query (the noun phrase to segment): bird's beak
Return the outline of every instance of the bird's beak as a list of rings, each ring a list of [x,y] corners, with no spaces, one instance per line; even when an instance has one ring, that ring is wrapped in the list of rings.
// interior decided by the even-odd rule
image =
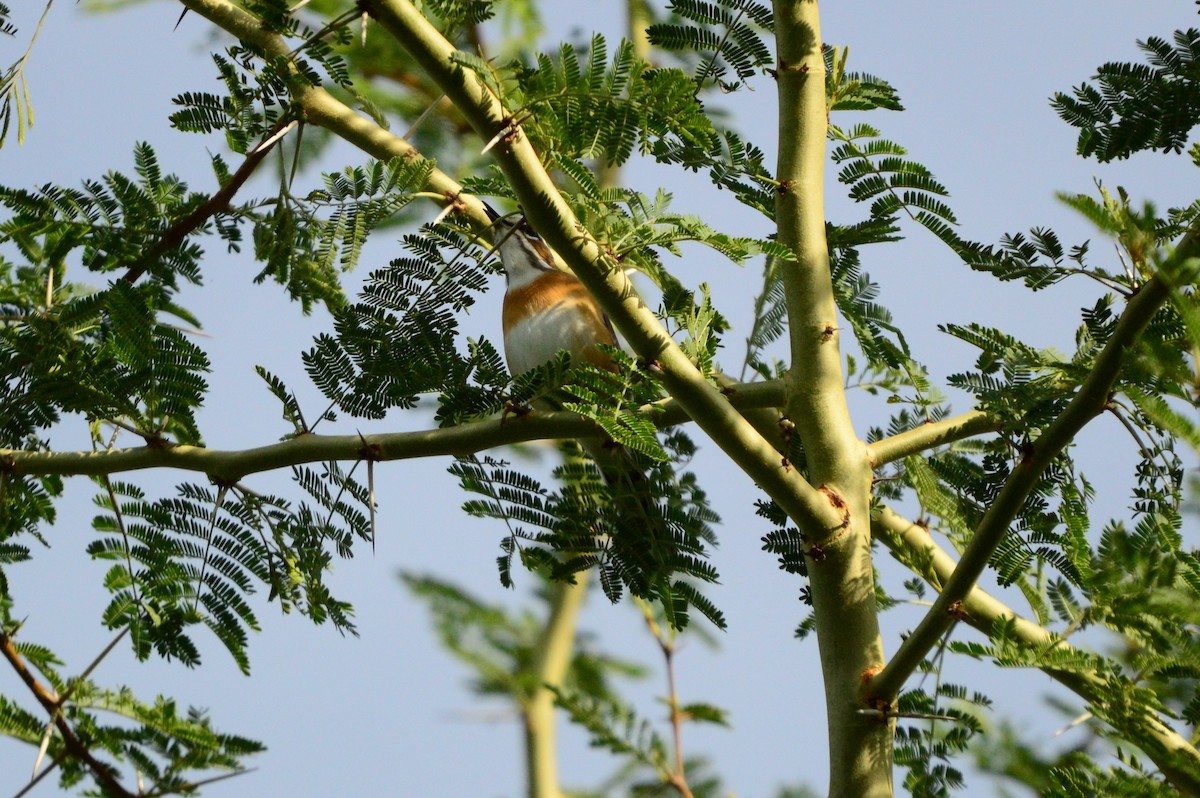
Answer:
[[[483,205],[488,216],[491,221],[495,222],[500,218],[500,214],[486,202],[482,202]]]

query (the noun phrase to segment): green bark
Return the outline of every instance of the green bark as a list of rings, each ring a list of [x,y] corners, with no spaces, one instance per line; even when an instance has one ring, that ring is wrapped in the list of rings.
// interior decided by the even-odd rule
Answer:
[[[776,205],[779,241],[793,251],[795,260],[781,265],[786,290],[791,353],[787,412],[804,444],[810,479],[840,516],[838,525],[824,527],[794,518],[811,546],[808,567],[824,683],[829,736],[830,798],[878,798],[891,795],[893,722],[862,713],[861,683],[883,665],[883,652],[878,624],[871,556],[869,511],[872,474],[866,448],[854,432],[844,394],[836,303],[830,273],[823,204],[825,148],[828,119],[818,5],[811,0],[775,3],[780,146],[777,175],[781,186]]]

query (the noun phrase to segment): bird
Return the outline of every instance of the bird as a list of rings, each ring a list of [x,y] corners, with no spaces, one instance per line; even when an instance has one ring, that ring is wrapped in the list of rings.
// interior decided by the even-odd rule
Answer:
[[[600,581],[610,599],[616,602],[624,582],[636,596],[658,598],[670,623],[677,628],[686,623],[686,607],[680,604],[680,584],[672,580],[675,572],[693,573],[708,580],[707,571],[692,568],[703,555],[703,541],[678,518],[682,510],[662,492],[669,487],[661,474],[653,479],[633,452],[607,438],[592,437],[578,441],[595,464],[609,489],[606,509],[599,514],[607,519],[607,532],[579,536],[584,550],[576,552],[599,563]],[[560,351],[568,351],[573,366],[588,363],[618,375],[620,369],[605,347],[617,348],[618,342],[611,320],[577,277],[556,266],[556,255],[523,218],[502,216],[485,203],[484,207],[493,224],[493,241],[507,276],[502,315],[504,350],[511,374],[517,375],[555,359]],[[534,403],[549,408],[562,407],[552,395]]]
[[[524,219],[502,216],[485,203],[486,212],[493,223],[493,238],[506,274],[506,287],[502,315],[504,350],[510,371],[515,375],[551,361],[561,351],[568,351],[574,364],[588,363],[610,371],[618,370],[611,355],[600,349],[598,345],[617,346],[617,338],[611,321],[578,278],[556,266],[554,253]]]

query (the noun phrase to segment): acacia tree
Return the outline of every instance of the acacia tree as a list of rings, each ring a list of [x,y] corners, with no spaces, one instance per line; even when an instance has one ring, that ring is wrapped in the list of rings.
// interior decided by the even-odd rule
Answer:
[[[101,509],[88,555],[110,563],[103,621],[140,656],[198,663],[197,627],[207,627],[245,670],[257,586],[282,607],[350,629],[349,608],[325,587],[327,565],[373,539],[375,462],[450,456],[471,514],[492,520],[501,537],[500,580],[508,585],[518,563],[546,580],[544,622],[517,623],[442,580],[408,580],[432,605],[446,644],[478,670],[483,689],[511,697],[524,721],[530,796],[561,795],[554,752],[556,705],[617,755],[646,766],[658,787],[691,796],[717,791],[687,771],[677,735],[682,720],[720,718],[716,709],[669,700],[676,747],[639,723],[605,678],[618,664],[574,651],[576,611],[592,576],[609,599],[639,601],[669,663],[676,632],[691,624],[724,625],[712,547],[715,518],[688,463],[696,436],[725,453],[760,488],[765,548],[801,577],[823,666],[832,796],[890,796],[895,763],[912,794],[945,795],[962,779],[950,758],[970,744],[985,697],[955,685],[913,686],[913,674],[938,669],[946,652],[1042,671],[1080,697],[1105,749],[1067,756],[1024,778],[1044,795],[1200,794],[1195,603],[1200,565],[1180,537],[1183,470],[1176,445],[1196,446],[1197,347],[1195,204],[1162,214],[1109,190],[1063,197],[1115,242],[1120,259],[1064,246],[1044,227],[990,245],[961,238],[943,185],[857,113],[901,108],[886,80],[846,70],[846,51],[822,43],[817,3],[673,0],[665,10],[630,0],[630,38],[528,56],[519,38],[489,53],[479,27],[497,10],[520,15],[527,5],[483,0],[317,0],[298,10],[279,0],[180,0],[184,13],[201,17],[237,41],[212,57],[224,91],[181,93],[171,122],[183,132],[223,132],[237,165],[214,155],[215,193],[190,192],[139,144],[133,177],[115,173],[81,187],[4,188],[0,436],[0,565],[30,559],[68,475],[94,479]],[[20,636],[18,604],[0,570],[0,650],[29,692],[0,699],[0,731],[42,748],[40,773],[111,796],[191,791],[214,770],[239,769],[259,744],[213,731],[206,717],[95,683],[89,668],[67,677],[50,650]],[[231,452],[207,449],[193,413],[205,399],[206,353],[177,323],[200,324],[176,299],[204,270],[203,237],[214,237],[253,258],[305,310],[324,303],[335,321],[303,356],[328,408],[306,413],[280,378],[259,369],[293,429],[284,441]],[[1029,346],[1012,333],[977,325],[944,327],[981,354],[948,384],[975,397],[973,410],[953,416],[859,268],[860,249],[897,240],[905,226],[937,237],[969,267],[1038,290],[1071,276],[1099,286],[1069,357]],[[629,346],[615,373],[558,361],[512,376],[491,341],[462,339],[456,321],[495,270],[482,195],[512,202],[602,305]],[[1200,31],[1144,41],[1148,64],[1105,64],[1091,83],[1053,100],[1064,121],[1079,128],[1079,154],[1108,161],[1145,149],[1179,154],[1200,112]],[[728,326],[710,294],[673,276],[661,256],[690,241],[762,268],[744,360],[753,380],[731,378],[716,351]],[[620,166],[635,156],[700,172],[771,222],[773,234],[761,240],[733,235],[620,186]],[[1079,431],[1103,413],[1117,417],[1141,449],[1129,518],[1094,519],[1092,488],[1070,451]],[[776,87],[780,147],[771,159],[700,101],[754,82]],[[380,228],[432,200],[446,212],[402,241],[409,253],[371,275],[360,297],[345,297],[339,276]],[[354,145],[372,159],[301,190],[299,137],[318,131]],[[485,452],[513,443],[559,440],[565,457],[550,486]],[[336,421],[410,411],[436,405],[436,427],[412,434],[325,434]],[[849,376],[902,408],[860,440],[845,402]],[[937,593],[919,624],[900,640],[883,640],[877,616],[906,592],[922,595]],[[830,224],[822,206],[827,161],[866,210],[860,222]],[[245,198],[244,183],[290,141],[289,174],[276,196]],[[157,499],[122,474],[143,469],[187,469],[198,478]],[[23,133],[28,103],[19,62],[7,74],[3,120]],[[635,460],[646,479],[610,485],[585,450]],[[82,419],[93,434],[91,451],[53,450],[49,430]],[[874,540],[918,578],[897,586],[876,582]],[[1108,655],[1067,638],[1089,625],[1111,629],[1126,648]],[[291,468],[299,500],[256,490],[256,475]],[[1022,614],[977,586],[987,569],[1028,602]],[[661,302],[638,290],[629,274],[644,274]],[[411,119],[410,135],[391,133],[391,118]],[[529,409],[552,396],[560,410]],[[964,623],[983,635],[951,634]]]

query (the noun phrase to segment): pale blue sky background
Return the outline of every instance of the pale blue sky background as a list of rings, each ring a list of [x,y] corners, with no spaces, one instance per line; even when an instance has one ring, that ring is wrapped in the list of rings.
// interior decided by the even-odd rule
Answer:
[[[332,583],[356,608],[360,638],[345,638],[259,603],[264,632],[251,643],[252,677],[242,677],[215,641],[204,639],[205,666],[194,671],[156,661],[138,665],[123,645],[94,675],[103,684],[131,683],[145,699],[158,691],[210,710],[217,728],[264,740],[271,750],[253,762],[258,771],[209,789],[216,796],[292,795],[517,796],[524,792],[518,729],[499,705],[478,703],[463,687],[468,674],[436,646],[424,608],[409,598],[394,576],[399,568],[449,577],[487,599],[519,606],[525,593],[500,589],[493,564],[502,530],[458,511],[461,496],[440,461],[381,465],[378,552],[339,563]],[[1103,61],[1139,59],[1134,41],[1199,24],[1191,2],[959,3],[827,3],[822,24],[826,42],[851,45],[850,68],[879,74],[897,86],[908,112],[869,117],[949,186],[964,235],[987,241],[1037,225],[1053,226],[1069,246],[1093,233],[1053,198],[1054,191],[1090,191],[1095,176],[1168,208],[1197,195],[1196,173],[1184,157],[1142,156],[1108,167],[1074,158],[1075,132],[1056,118],[1046,98],[1087,78]],[[0,153],[0,184],[74,184],[112,168],[132,171],[132,145],[146,139],[155,146],[165,171],[179,173],[197,189],[212,190],[206,146],[220,151],[221,141],[170,131],[171,97],[185,90],[218,91],[207,50],[212,28],[192,14],[173,32],[179,5],[154,1],[114,15],[87,14],[66,0],[57,0],[27,71],[38,120],[24,147],[11,140]],[[710,593],[731,623],[716,652],[692,640],[677,659],[681,698],[727,707],[734,729],[686,730],[686,752],[711,755],[730,792],[752,798],[801,779],[823,790],[825,778],[824,710],[814,640],[797,643],[791,633],[802,614],[796,580],[780,573],[758,544],[768,527],[753,515],[753,485],[706,449],[696,465],[724,522],[715,559],[723,584]],[[276,405],[251,370],[258,363],[283,376],[307,407],[323,406],[304,376],[298,355],[329,322],[322,312],[304,320],[273,285],[252,286],[256,265],[211,243],[204,288],[184,296],[212,337],[202,341],[214,363],[212,395],[199,421],[209,446],[234,449],[270,442],[286,431]],[[935,330],[938,323],[975,321],[1009,327],[1030,343],[1070,350],[1080,307],[1094,302],[1094,284],[1082,281],[1053,288],[1028,301],[1023,289],[968,271],[933,237],[914,227],[905,244],[864,252],[865,262],[916,351],[937,379],[969,366],[976,353]],[[109,641],[98,616],[107,599],[99,583],[106,566],[88,561],[92,486],[75,480],[35,563],[8,570],[25,639],[51,645],[76,673]],[[1035,700],[1058,691],[1039,673],[1002,673],[954,662],[946,675],[996,697],[996,718],[1013,715],[1033,740],[1047,741],[1064,722]],[[708,187],[708,179],[635,164],[625,173],[637,188],[674,190],[678,210],[704,215],[730,234],[763,234],[765,223]],[[679,271],[684,281],[712,283],[719,306],[738,326],[726,339],[729,364],[739,364],[755,277],[706,253],[691,257]],[[634,611],[593,596],[583,621],[601,647],[657,667],[657,652]],[[1082,444],[1103,463],[1084,471],[1102,487],[1105,507],[1121,513],[1134,447],[1115,423],[1101,419]],[[548,5],[550,35],[598,30],[619,38],[623,3],[565,1]],[[774,85],[764,78],[750,91],[726,99],[744,133],[774,158]],[[565,787],[591,787],[610,771],[612,761],[564,724],[561,770]],[[0,739],[0,794],[15,792],[32,765],[34,751]],[[42,3],[16,0],[17,39],[0,39],[0,63],[11,63],[24,49]],[[462,324],[466,335],[498,337],[499,283]],[[886,422],[888,408],[875,398],[853,396],[858,431]],[[832,221],[860,219],[865,210],[851,207],[830,171],[827,210]],[[411,429],[428,426],[428,417],[415,414],[368,426],[349,421],[334,431]],[[887,650],[920,617],[914,607],[885,614]],[[660,715],[658,677],[631,688],[648,717]],[[399,252],[381,236],[350,284]],[[63,448],[85,445],[82,424],[72,424],[56,439]],[[0,671],[0,691],[28,702],[12,673]],[[139,475],[152,492],[191,477]],[[362,163],[366,156],[340,146],[329,164]],[[1112,248],[1097,239],[1091,249],[1097,263],[1111,256]],[[259,478],[250,484],[287,491],[287,480]]]

